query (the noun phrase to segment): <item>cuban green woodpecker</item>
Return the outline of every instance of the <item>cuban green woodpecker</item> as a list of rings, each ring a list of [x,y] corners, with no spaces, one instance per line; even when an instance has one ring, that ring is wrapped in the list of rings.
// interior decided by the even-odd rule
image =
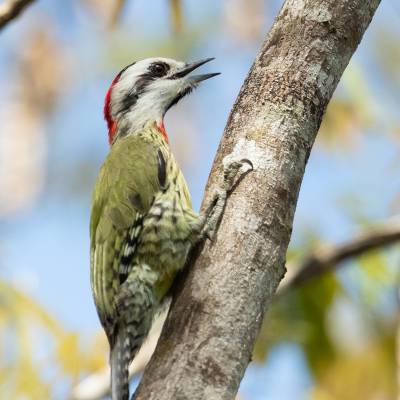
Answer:
[[[110,345],[111,389],[113,400],[129,400],[128,367],[149,332],[154,317],[165,299],[178,271],[183,268],[190,249],[199,240],[207,236],[213,231],[222,214],[227,193],[242,162],[234,162],[225,170],[223,187],[216,194],[204,214],[200,216],[193,210],[189,193],[185,180],[171,151],[163,121],[165,113],[182,98],[189,93],[201,82],[218,74],[189,75],[193,70],[213,59],[208,59],[189,64],[165,58],[149,58],[129,65],[117,74],[106,95],[104,113],[108,128],[110,151],[100,171],[94,190],[90,226],[91,248],[91,285],[96,308]]]

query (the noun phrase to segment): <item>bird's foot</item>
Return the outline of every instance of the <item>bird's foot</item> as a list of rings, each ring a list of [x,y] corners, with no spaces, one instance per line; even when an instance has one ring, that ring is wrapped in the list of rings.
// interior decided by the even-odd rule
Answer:
[[[222,217],[228,196],[233,190],[236,184],[244,175],[253,170],[253,165],[251,161],[247,159],[243,159],[239,161],[232,161],[224,167],[224,178],[221,187],[215,192],[202,217],[202,228],[199,237],[199,241],[203,240],[207,238],[213,240]],[[235,183],[235,179],[242,166],[246,165],[247,164],[248,168],[242,172],[238,180]]]

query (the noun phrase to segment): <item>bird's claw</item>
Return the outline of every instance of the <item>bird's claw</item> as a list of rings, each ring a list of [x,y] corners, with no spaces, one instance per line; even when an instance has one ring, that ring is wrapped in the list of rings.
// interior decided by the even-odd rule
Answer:
[[[241,158],[240,162],[242,165],[247,163],[249,165],[250,169],[247,171],[252,171],[254,170],[254,166],[252,162],[250,162],[252,161],[246,158],[242,159]]]
[[[248,164],[249,168],[241,174],[237,182],[248,172],[252,171],[254,168],[253,163],[248,159],[245,158],[240,160],[235,160],[224,166],[224,176],[223,189],[227,191],[228,193],[232,191],[234,187],[234,182],[240,169],[242,168],[244,164]]]
[[[205,212],[203,227],[200,234],[200,238],[204,239],[208,239],[212,242],[214,239],[217,229],[222,217],[228,195],[234,187],[234,182],[238,172],[244,164],[248,164],[250,168],[241,175],[241,177],[248,172],[254,170],[253,163],[248,159],[245,158],[238,161],[234,160],[224,167],[224,180],[222,186],[214,195]]]

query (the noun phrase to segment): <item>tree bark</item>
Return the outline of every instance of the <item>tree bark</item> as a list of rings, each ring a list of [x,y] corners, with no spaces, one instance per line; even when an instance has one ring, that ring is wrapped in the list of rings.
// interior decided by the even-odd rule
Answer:
[[[285,272],[285,256],[291,233],[294,212],[305,167],[324,112],[342,74],[371,20],[380,0],[286,0],[243,85],[228,121],[207,185],[204,205],[220,184],[223,163],[229,160],[247,158],[253,162],[255,169],[240,182],[230,197],[216,238],[213,243],[208,242],[194,254],[176,289],[172,306],[157,347],[134,396],[138,400],[233,399],[250,360],[254,342],[266,310]]]

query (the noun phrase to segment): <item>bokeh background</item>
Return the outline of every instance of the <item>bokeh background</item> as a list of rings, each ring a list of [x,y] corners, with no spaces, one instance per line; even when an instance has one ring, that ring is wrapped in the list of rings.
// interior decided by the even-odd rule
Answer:
[[[220,71],[222,75],[205,83],[193,94],[168,113],[166,123],[172,146],[187,178],[196,208],[200,205],[206,180],[229,112],[249,68],[283,1],[273,0],[125,0],[42,0],[36,2],[0,33],[0,399],[69,399],[73,387],[83,378],[106,368],[108,348],[92,302],[89,280],[89,242],[88,229],[91,192],[97,172],[108,151],[106,127],[102,115],[103,99],[112,78],[125,64],[148,56],[165,56],[189,61],[214,55],[217,59],[203,68],[211,72]],[[394,245],[365,253],[341,264],[339,268],[280,297],[270,310],[239,392],[239,399],[387,400],[396,398],[397,387],[396,334],[398,327],[399,302],[397,296],[400,261],[399,246]],[[288,259],[288,268],[295,268],[319,246],[345,242],[400,213],[400,5],[397,0],[385,0],[381,5],[340,83],[330,104],[308,164],[299,199]]]

